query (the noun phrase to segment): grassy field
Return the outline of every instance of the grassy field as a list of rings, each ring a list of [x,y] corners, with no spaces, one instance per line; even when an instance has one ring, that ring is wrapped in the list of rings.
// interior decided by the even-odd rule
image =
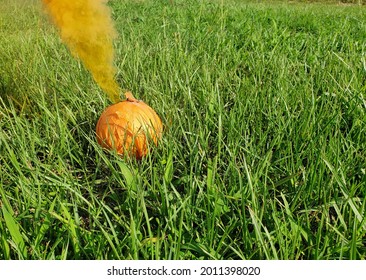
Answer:
[[[96,142],[95,126],[99,116],[109,101],[80,63],[71,56],[35,0],[0,0],[0,259],[366,259],[366,7],[354,5],[249,2],[237,0],[227,1],[186,1],[120,0],[110,1],[119,37],[115,43],[118,82],[156,110],[165,124],[163,139],[158,147],[140,162],[103,151]]]

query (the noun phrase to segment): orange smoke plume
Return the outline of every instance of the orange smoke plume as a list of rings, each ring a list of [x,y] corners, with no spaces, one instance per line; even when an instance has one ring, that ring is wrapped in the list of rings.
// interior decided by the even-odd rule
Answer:
[[[46,7],[46,9],[59,29],[61,38],[69,48],[72,54],[81,59],[86,68],[91,72],[94,79],[107,94],[113,103],[121,100],[119,95],[121,90],[115,79],[116,70],[113,64],[114,56],[113,40],[117,34],[114,28],[109,8],[106,4],[107,0],[42,0]]]

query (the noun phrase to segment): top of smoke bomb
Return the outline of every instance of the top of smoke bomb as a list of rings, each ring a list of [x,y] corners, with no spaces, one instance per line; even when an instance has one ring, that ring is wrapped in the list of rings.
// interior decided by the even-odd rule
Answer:
[[[53,21],[60,31],[60,35],[63,41],[68,47],[73,55],[81,60],[85,66],[91,73],[94,79],[98,84],[107,94],[111,101],[115,103],[120,101],[120,94],[121,90],[115,79],[116,69],[113,64],[114,60],[114,55],[113,40],[117,35],[113,23],[110,10],[105,0],[42,0],[45,5],[46,9],[51,16]]]

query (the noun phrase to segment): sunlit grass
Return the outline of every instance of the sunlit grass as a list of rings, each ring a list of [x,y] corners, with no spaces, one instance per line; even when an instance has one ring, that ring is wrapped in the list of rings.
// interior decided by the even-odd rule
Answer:
[[[37,1],[6,1],[8,5],[0,5],[0,37],[0,71],[0,258],[5,259],[364,259],[366,239],[365,199],[366,191],[366,128],[366,10],[362,7],[313,4],[251,3],[240,1],[161,1],[110,1],[119,36],[116,42],[118,82],[156,110],[165,124],[163,140],[142,162],[105,152],[97,144],[94,130],[99,116],[109,101],[80,63],[71,56],[48,21]]]

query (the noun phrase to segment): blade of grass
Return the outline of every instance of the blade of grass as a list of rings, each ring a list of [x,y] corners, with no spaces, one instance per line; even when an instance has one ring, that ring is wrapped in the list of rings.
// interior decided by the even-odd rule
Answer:
[[[8,230],[9,230],[10,236],[16,246],[16,249],[18,253],[20,258],[25,259],[27,259],[28,255],[26,246],[25,245],[24,239],[20,231],[20,227],[18,223],[13,217],[6,209],[4,205],[0,208],[2,208],[3,217]]]

